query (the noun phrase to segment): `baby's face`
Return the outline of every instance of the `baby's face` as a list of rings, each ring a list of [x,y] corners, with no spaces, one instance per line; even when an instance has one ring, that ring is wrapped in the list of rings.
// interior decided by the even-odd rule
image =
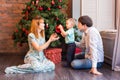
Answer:
[[[72,28],[72,26],[71,22],[67,20],[66,23],[66,28],[68,29]]]

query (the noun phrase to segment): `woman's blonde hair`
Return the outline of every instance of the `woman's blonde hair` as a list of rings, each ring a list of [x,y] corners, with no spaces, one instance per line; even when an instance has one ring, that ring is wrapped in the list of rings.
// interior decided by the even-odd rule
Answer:
[[[34,18],[31,23],[30,33],[33,33],[37,39],[38,37],[39,39],[38,31],[37,30],[39,26],[40,22],[40,20],[45,20],[41,17],[38,16]],[[45,33],[44,32],[46,31],[42,30],[40,33],[41,36],[44,37],[45,37]]]

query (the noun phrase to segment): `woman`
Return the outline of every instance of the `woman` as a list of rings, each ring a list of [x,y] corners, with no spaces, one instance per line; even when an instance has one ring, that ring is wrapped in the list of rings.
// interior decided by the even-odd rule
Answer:
[[[18,66],[14,66],[8,67],[5,69],[5,73],[29,73],[40,72],[44,72],[51,71],[55,69],[55,64],[46,58],[44,54],[43,50],[47,48],[52,41],[55,41],[59,39],[59,37],[55,33],[51,35],[48,41],[46,43],[45,41],[44,26],[44,19],[41,17],[36,17],[36,18],[32,20],[30,32],[28,36],[28,38],[29,50],[24,59],[24,63],[26,63]]]

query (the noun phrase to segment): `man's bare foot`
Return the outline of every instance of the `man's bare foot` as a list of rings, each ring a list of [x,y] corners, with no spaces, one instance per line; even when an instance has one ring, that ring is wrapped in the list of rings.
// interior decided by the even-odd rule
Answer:
[[[96,68],[92,68],[90,71],[90,73],[94,74],[95,75],[102,75],[102,73],[98,71],[97,70]]]

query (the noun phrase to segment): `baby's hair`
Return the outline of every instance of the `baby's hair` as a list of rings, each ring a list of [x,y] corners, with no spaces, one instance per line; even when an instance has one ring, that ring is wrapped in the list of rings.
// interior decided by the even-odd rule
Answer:
[[[76,24],[76,20],[73,18],[68,18],[67,20],[71,22],[72,26],[75,26]]]

